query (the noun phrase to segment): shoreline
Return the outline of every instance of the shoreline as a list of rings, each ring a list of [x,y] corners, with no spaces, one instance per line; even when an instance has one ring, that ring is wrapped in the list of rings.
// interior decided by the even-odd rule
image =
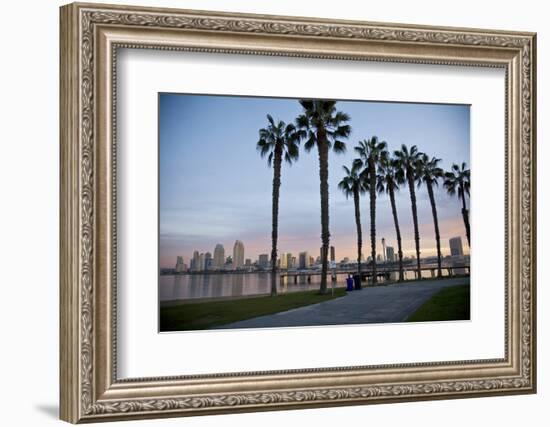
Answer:
[[[176,306],[186,304],[197,304],[202,303],[223,301],[242,300],[253,298],[266,297],[270,297],[271,293],[261,293],[255,294],[222,297],[177,299],[159,301],[159,308]],[[369,284],[362,284],[362,289],[389,286],[397,284],[405,284],[415,282],[421,282],[434,281],[434,282],[464,278],[470,278],[469,274],[465,275],[458,275],[450,277],[434,278],[426,278],[405,280],[401,282],[395,281],[380,283],[380,282],[375,285]],[[298,293],[315,291],[315,289],[309,289],[307,290],[299,289],[295,291],[287,291],[276,294],[279,296]],[[334,290],[346,288],[346,284],[339,284],[334,286]],[[331,288],[329,286],[328,290],[330,294]]]

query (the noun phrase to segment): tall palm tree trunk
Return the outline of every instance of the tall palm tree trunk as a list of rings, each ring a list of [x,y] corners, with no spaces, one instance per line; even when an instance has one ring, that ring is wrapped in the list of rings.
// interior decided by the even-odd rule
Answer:
[[[377,282],[376,248],[376,173],[373,159],[369,159],[369,178],[370,182],[369,186],[370,202],[370,226],[371,246],[372,268],[372,283],[374,286]]]
[[[399,269],[399,277],[398,281],[404,281],[403,261],[402,242],[399,224],[398,219],[396,206],[395,199],[395,195],[393,185],[389,185],[389,192],[392,211],[396,233],[398,249]]]
[[[464,193],[464,191],[462,191],[462,197],[461,195],[462,203],[462,212],[463,220],[465,225],[467,240],[468,240],[468,244],[470,247],[470,233],[469,214],[466,205]]]
[[[329,197],[328,174],[328,154],[329,148],[324,135],[321,132],[318,136],[319,169],[320,181],[321,215],[321,226],[322,230],[321,234],[322,246],[321,256],[322,260],[320,291],[321,294],[327,294],[328,254],[330,237],[329,226]]]
[[[416,201],[416,197],[414,185],[414,180],[411,175],[407,174],[407,177],[409,188],[412,211],[414,230],[415,247],[416,251],[417,265],[417,278],[419,279],[421,278],[420,255],[420,245],[419,243],[420,239],[418,225],[418,221]]]
[[[427,187],[431,205],[432,213],[434,224],[437,252],[438,276],[438,277],[442,277],[441,262],[441,254],[440,235],[438,222],[438,218],[433,188],[431,183],[427,183]]]
[[[357,271],[358,269],[359,280],[361,280],[361,264],[362,242],[362,234],[360,214],[360,200],[359,191],[355,189],[354,194],[355,218],[357,230],[357,258],[358,266]]]
[[[279,193],[281,182],[281,176],[282,150],[279,148],[275,150],[273,168],[274,170],[272,196],[272,240],[271,263],[271,295],[273,296],[277,294],[276,272],[277,270],[277,252],[278,230]]]

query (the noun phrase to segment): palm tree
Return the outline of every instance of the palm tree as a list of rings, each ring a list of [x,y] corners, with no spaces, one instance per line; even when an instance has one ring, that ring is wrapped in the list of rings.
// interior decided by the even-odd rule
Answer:
[[[403,143],[401,149],[394,152],[397,167],[401,170],[408,184],[412,210],[417,265],[417,277],[421,279],[420,254],[420,240],[418,226],[418,219],[416,201],[415,182],[418,178],[418,172],[420,164],[420,160],[422,153],[419,152],[416,145],[413,145],[410,149]]]
[[[466,164],[464,161],[460,166],[456,164],[452,165],[451,171],[444,174],[444,185],[450,195],[454,195],[457,193],[462,202],[462,215],[465,226],[468,243],[470,246],[470,236],[469,213],[466,204],[465,195],[470,196],[470,169],[466,169]]]
[[[379,140],[377,136],[373,136],[369,139],[360,141],[355,148],[356,153],[360,156],[359,162],[364,164],[365,168],[363,175],[364,179],[366,179],[368,184],[370,204],[370,230],[371,246],[372,268],[372,284],[377,284],[376,257],[376,184],[377,178],[376,169],[381,159],[387,155],[386,147],[387,143]]]
[[[357,231],[357,252],[358,274],[361,281],[361,265],[362,243],[362,234],[360,214],[360,194],[365,193],[366,189],[364,183],[364,181],[360,175],[361,168],[361,164],[354,161],[351,168],[344,166],[345,175],[339,183],[338,186],[340,188],[347,198],[352,196],[354,201],[355,215],[355,219]]]
[[[304,112],[296,118],[296,124],[302,138],[306,140],[304,147],[308,152],[316,146],[318,152],[319,164],[321,210],[322,269],[320,289],[321,294],[327,293],[328,252],[330,239],[329,224],[329,196],[328,173],[328,162],[329,152],[331,147],[335,153],[345,152],[346,146],[342,139],[348,138],[351,132],[350,124],[346,124],[350,119],[349,115],[336,109],[336,101],[326,100],[299,100]]]
[[[379,193],[386,192],[389,196],[396,233],[398,249],[399,269],[399,282],[404,281],[403,261],[402,242],[395,200],[395,191],[399,191],[399,186],[404,183],[404,175],[402,170],[398,166],[396,161],[388,155],[382,157],[378,170],[378,175],[377,190]]]
[[[441,262],[441,252],[440,237],[437,211],[433,188],[438,186],[439,179],[443,177],[444,171],[437,164],[442,160],[434,157],[430,159],[428,155],[422,154],[420,163],[419,186],[423,183],[426,185],[431,205],[432,214],[433,218],[436,242],[438,263],[438,277],[442,277]]]
[[[299,151],[300,136],[293,124],[287,124],[283,121],[274,121],[271,115],[267,114],[268,126],[259,130],[259,139],[257,143],[257,148],[262,158],[267,155],[267,161],[269,167],[273,166],[272,203],[272,240],[271,263],[271,295],[277,294],[276,273],[278,226],[279,193],[281,182],[281,166],[283,158],[289,164],[298,159]]]

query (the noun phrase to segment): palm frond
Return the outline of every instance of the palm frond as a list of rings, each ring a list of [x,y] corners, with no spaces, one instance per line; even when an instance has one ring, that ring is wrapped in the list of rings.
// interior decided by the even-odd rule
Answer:
[[[317,141],[316,138],[315,134],[311,131],[309,131],[307,139],[304,145],[305,150],[308,152],[315,146]]]
[[[286,148],[284,156],[286,162],[290,164],[294,161],[298,160],[299,156],[299,148],[298,144],[292,141],[288,141],[286,145]]]
[[[351,126],[345,122],[350,120],[349,115],[336,109],[336,101],[332,100],[323,100],[301,99],[299,102],[303,109],[302,113],[295,119],[296,135],[300,140],[305,140],[304,148],[309,151],[316,145],[321,142],[328,145],[329,150],[331,147],[335,153],[340,153],[345,151],[345,144],[342,140],[348,137],[351,132]],[[321,134],[323,138],[319,140]]]
[[[343,141],[337,140],[335,140],[332,148],[335,153],[344,153],[346,150],[346,145]]]

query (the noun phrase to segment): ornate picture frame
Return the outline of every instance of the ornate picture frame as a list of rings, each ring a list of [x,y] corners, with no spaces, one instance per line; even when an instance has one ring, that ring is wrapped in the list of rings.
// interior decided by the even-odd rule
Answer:
[[[536,100],[536,34],[530,33],[329,20],[76,3],[61,7],[60,134],[61,138],[60,301],[60,418],[71,423],[346,405],[528,393],[536,392]],[[346,366],[331,368],[131,379],[117,379],[116,288],[116,77],[115,68],[118,48],[151,49],[365,61],[498,67],[505,70],[506,140],[505,285],[505,357],[500,359],[371,366]]]

